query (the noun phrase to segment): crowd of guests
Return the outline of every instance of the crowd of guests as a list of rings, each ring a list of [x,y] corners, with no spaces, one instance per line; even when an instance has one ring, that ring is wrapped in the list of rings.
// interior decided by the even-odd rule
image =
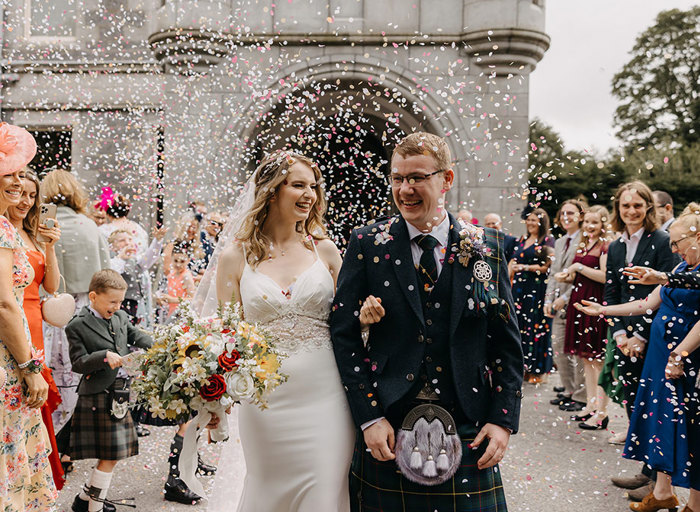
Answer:
[[[226,219],[194,202],[169,236],[164,226],[149,233],[132,219],[129,199],[105,186],[101,197],[91,201],[84,187],[66,170],[51,170],[41,180],[26,166],[33,156],[31,135],[20,128],[2,124],[0,130],[11,130],[18,147],[0,162],[0,396],[5,406],[0,413],[4,449],[0,451],[0,509],[10,511],[49,510],[76,458],[99,460],[80,494],[75,497],[71,510],[91,512],[116,509],[106,497],[116,462],[138,453],[138,437],[150,434],[148,428],[174,424],[128,406],[128,376],[122,368],[132,349],[151,346],[146,330],[170,317],[181,300],[191,297],[209,262]],[[555,367],[562,381],[550,403],[569,413],[581,429],[604,430],[608,425],[607,405],[611,399],[624,405],[630,422],[625,437],[611,441],[625,443],[624,457],[641,462],[638,476],[612,478],[615,485],[632,490],[630,509],[647,512],[678,507],[673,485],[692,489],[685,512],[700,511],[700,470],[693,459],[698,452],[698,346],[700,342],[700,205],[691,202],[676,219],[672,197],[636,181],[618,187],[610,210],[600,205],[589,206],[582,197],[563,200],[552,224],[546,210],[532,207],[523,212],[524,232],[520,237],[505,235],[505,249],[524,355],[526,381],[542,385]],[[168,457],[169,469],[164,498],[183,503],[196,503],[200,498],[179,479],[178,461],[188,423],[179,424]],[[503,231],[500,215],[489,213],[482,225]],[[198,459],[199,474],[213,474],[216,469]],[[70,321],[56,321],[56,314],[68,308]],[[56,205],[55,216],[46,216],[42,205]],[[469,212],[461,211],[461,222],[476,222]]]
[[[676,219],[671,195],[651,188],[637,180],[618,187],[610,211],[601,205],[588,206],[582,197],[562,201],[553,223],[561,236],[553,238],[549,215],[541,208],[527,209],[523,216],[526,232],[518,239],[506,236],[506,251],[524,354],[526,381],[532,384],[544,383],[555,367],[562,381],[550,403],[567,412],[582,430],[606,430],[609,422],[607,408],[611,399],[624,406],[630,423],[627,431],[610,438],[611,443],[624,444],[623,457],[641,462],[639,473],[631,477],[613,476],[612,483],[628,490],[631,511],[675,510],[679,505],[672,486],[690,488],[690,499],[683,512],[700,511],[700,467],[695,466],[700,437],[698,404],[700,383],[697,377],[700,337],[700,285],[697,271],[700,266],[700,205],[691,202]],[[500,217],[496,214],[486,215],[484,225],[501,230]]]
[[[115,511],[115,505],[106,498],[112,472],[118,461],[138,454],[138,437],[150,435],[148,427],[168,425],[178,426],[167,457],[169,469],[164,491],[165,499],[191,505],[201,499],[179,479],[179,455],[188,423],[178,425],[151,417],[143,408],[129,407],[128,375],[122,366],[133,349],[150,347],[152,340],[146,333],[156,322],[166,322],[181,300],[191,297],[207,266],[226,218],[195,203],[171,231],[161,226],[150,234],[137,222],[130,218],[131,204],[128,198],[105,187],[101,197],[93,200],[72,173],[55,168],[40,178],[27,165],[37,150],[33,139],[26,130],[3,123],[0,127],[0,138],[10,135],[19,143],[0,162],[0,400],[4,405],[0,414],[3,447],[0,451],[0,511],[52,510],[59,491],[77,459],[98,459],[98,463],[72,505],[72,511]],[[212,475],[217,469],[198,458],[198,475]]]

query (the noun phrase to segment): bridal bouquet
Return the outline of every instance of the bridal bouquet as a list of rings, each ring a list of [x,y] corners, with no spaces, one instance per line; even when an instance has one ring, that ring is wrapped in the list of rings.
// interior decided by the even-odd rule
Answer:
[[[131,387],[136,396],[136,402],[145,406],[155,416],[185,423],[195,411],[197,416],[185,435],[180,463],[180,476],[190,489],[202,497],[204,490],[195,477],[197,435],[210,421],[213,414],[222,419],[216,428],[209,430],[212,441],[225,441],[228,437],[228,423],[225,415],[235,402],[247,402],[265,409],[267,395],[288,377],[279,371],[282,355],[276,348],[276,339],[257,326],[242,320],[238,306],[221,306],[215,316],[199,318],[187,302],[180,304],[177,322],[156,327],[153,346],[137,357],[137,371]]]
[[[180,305],[178,322],[156,327],[153,346],[138,357],[138,369],[140,373],[132,384],[138,403],[144,404],[154,417],[182,421],[189,419],[191,412],[206,410],[217,413],[232,406],[234,402],[249,402],[265,409],[267,394],[287,379],[280,371],[281,354],[275,349],[275,339],[262,329],[241,320],[239,307],[227,305],[220,307],[216,316],[199,319],[188,303],[184,302]]]

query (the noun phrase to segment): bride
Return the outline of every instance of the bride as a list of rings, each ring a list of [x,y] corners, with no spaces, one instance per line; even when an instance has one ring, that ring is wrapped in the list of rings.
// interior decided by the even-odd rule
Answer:
[[[268,409],[246,404],[238,406],[238,428],[247,470],[238,512],[345,512],[349,510],[348,475],[355,435],[348,404],[335,362],[327,321],[342,260],[334,243],[327,238],[322,219],[326,204],[320,182],[322,178],[319,168],[309,159],[297,153],[279,151],[265,157],[248,184],[249,203],[236,224],[235,240],[225,244],[218,256],[215,273],[216,298],[218,302],[237,301],[242,305],[245,320],[259,324],[278,338],[281,350],[287,354],[281,369],[290,378],[270,395]],[[234,511],[230,476],[234,481],[240,468],[230,466],[229,470],[220,472],[225,488],[216,490],[210,501],[209,511]],[[224,446],[221,464],[226,465],[233,446]],[[236,445],[233,439],[226,445]]]

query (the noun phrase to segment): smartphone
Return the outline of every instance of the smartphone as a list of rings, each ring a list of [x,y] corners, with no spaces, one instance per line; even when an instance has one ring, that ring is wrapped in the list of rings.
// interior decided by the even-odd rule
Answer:
[[[57,209],[57,205],[50,203],[45,203],[40,206],[39,225],[44,225],[50,228],[55,226],[55,221]],[[37,241],[42,242],[48,242],[48,239],[40,234],[37,234]]]

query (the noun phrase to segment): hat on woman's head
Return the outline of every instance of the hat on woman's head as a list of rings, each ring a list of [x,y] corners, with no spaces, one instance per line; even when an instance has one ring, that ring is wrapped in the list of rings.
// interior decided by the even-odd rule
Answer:
[[[26,166],[35,156],[37,149],[36,143],[32,135],[26,129],[3,122],[0,125],[0,176],[11,174]]]

